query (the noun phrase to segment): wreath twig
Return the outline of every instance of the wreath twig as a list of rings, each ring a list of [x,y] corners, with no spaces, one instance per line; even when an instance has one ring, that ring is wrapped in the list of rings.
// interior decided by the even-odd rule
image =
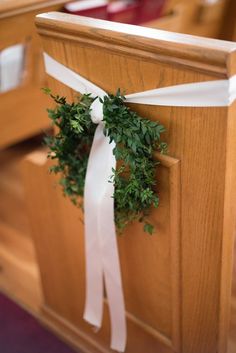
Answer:
[[[124,104],[125,97],[118,90],[116,95],[106,95],[103,100],[104,128],[104,134],[116,143],[113,153],[118,163],[117,169],[111,171],[111,181],[115,186],[114,196],[115,200],[115,221],[118,231],[122,232],[126,225],[132,221],[137,220],[144,223],[144,231],[150,234],[154,232],[154,227],[148,220],[151,207],[158,207],[159,203],[158,193],[156,189],[156,168],[159,163],[155,160],[153,154],[155,150],[165,154],[168,145],[161,141],[161,135],[165,130],[162,124],[141,117]],[[94,99],[90,94],[82,95],[76,102],[68,103],[65,97],[54,96],[48,88],[43,90],[50,95],[57,104],[56,109],[48,109],[48,114],[53,123],[58,128],[55,136],[46,136],[45,141],[49,149],[48,158],[57,159],[57,164],[49,169],[55,173],[63,173],[60,181],[65,195],[69,196],[74,204],[82,207],[81,197],[83,196],[86,171],[89,154],[97,124],[93,123],[90,117],[90,107]]]

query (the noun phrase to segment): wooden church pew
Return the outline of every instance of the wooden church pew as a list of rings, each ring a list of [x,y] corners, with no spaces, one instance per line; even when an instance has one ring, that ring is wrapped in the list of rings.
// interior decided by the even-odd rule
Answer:
[[[235,118],[236,102],[229,107],[194,108],[182,107],[161,107],[134,105],[135,109],[142,115],[162,122],[167,130],[165,138],[169,146],[168,155],[156,157],[161,162],[160,175],[160,206],[152,215],[158,232],[152,237],[145,235],[138,224],[130,226],[123,237],[118,238],[122,274],[128,325],[128,336],[127,353],[226,353],[226,347],[230,307],[233,237],[235,228],[236,152],[236,122]],[[93,82],[108,92],[115,92],[119,86],[128,93],[185,83],[199,82],[229,78],[236,73],[235,44],[167,32],[116,24],[55,13],[49,13],[37,16],[36,22],[44,50],[55,59]],[[39,151],[27,157],[24,163],[24,176],[31,226],[41,273],[44,297],[42,314],[52,328],[71,343],[86,352],[111,352],[109,346],[110,334],[108,312],[106,305],[102,328],[97,334],[82,320],[85,297],[85,268],[83,228],[80,211],[61,195],[60,187],[55,185],[56,179],[49,175],[46,152]],[[54,92],[73,99],[73,91],[48,76],[48,83]]]
[[[220,38],[223,28],[223,22],[225,18],[229,0],[217,0],[213,1],[209,0],[201,1],[196,0],[197,9],[196,10],[196,18],[192,25],[192,29],[185,33],[214,38]],[[191,29],[191,24],[190,27]]]
[[[195,18],[196,8],[196,3],[192,1],[180,0],[167,0],[164,5],[164,7],[162,11],[162,15],[159,19],[153,20],[143,24],[144,26],[154,28],[166,30],[170,31],[183,33],[187,32],[189,27],[192,23]]]
[[[0,149],[40,133],[48,127],[48,122],[45,117],[45,107],[49,102],[39,89],[45,85],[45,77],[40,53],[41,53],[40,43],[34,27],[34,18],[37,13],[44,11],[59,10],[67,0],[10,0],[0,2],[0,52],[5,49],[17,44],[24,44],[23,75],[20,86],[12,90],[4,92],[0,92],[0,122],[1,126],[0,133]]]
[[[221,34],[224,19],[229,0],[219,0],[214,2],[198,0],[188,1],[190,0],[167,0],[163,12],[163,16],[156,20],[151,21],[148,23],[144,24],[144,26],[176,32],[201,36],[215,38],[219,38]]]
[[[39,39],[34,26],[34,18],[36,14],[42,11],[59,10],[66,1],[58,0],[9,0],[0,2],[0,65],[2,65],[3,53],[16,44],[24,44],[24,63],[23,78],[20,86],[11,90],[2,91],[3,73],[0,68],[0,141],[0,193],[1,197],[0,210],[0,289],[34,312],[39,311],[42,300],[41,286],[37,261],[28,222],[25,203],[25,198],[21,175],[21,161],[25,155],[41,145],[41,138],[16,144],[16,142],[28,139],[32,136],[39,134],[49,127],[45,112],[49,102],[39,89],[45,85],[45,75],[41,58],[41,51]],[[10,70],[14,70],[15,63],[11,63]]]
[[[236,2],[233,0],[229,0],[227,4],[226,12],[224,17],[222,29],[220,37],[220,39],[235,41],[236,41],[236,15],[235,17],[236,9]]]

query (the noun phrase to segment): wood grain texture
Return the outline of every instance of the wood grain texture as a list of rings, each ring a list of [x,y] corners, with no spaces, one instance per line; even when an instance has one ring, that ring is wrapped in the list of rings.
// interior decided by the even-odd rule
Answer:
[[[62,196],[60,190],[48,175],[48,163],[46,163],[46,153],[37,152],[30,155],[25,162],[25,183],[28,197],[30,217],[32,221],[32,228],[41,271],[45,299],[44,316],[57,322],[57,329],[62,327],[66,328],[79,325],[79,330],[73,329],[77,342],[85,341],[89,345],[95,345],[98,352],[104,352],[101,349],[104,338],[107,340],[106,349],[110,352],[108,348],[109,338],[105,336],[109,329],[108,312],[107,304],[105,302],[105,327],[98,336],[90,331],[82,319],[84,296],[84,259],[82,231],[80,217],[76,208]],[[124,271],[125,294],[127,299],[127,313],[128,329],[132,334],[129,344],[131,352],[134,344],[139,353],[146,349],[151,352],[155,349],[170,353],[174,349],[179,350],[180,342],[179,320],[180,308],[180,275],[179,248],[180,240],[178,231],[179,227],[178,211],[179,207],[178,186],[180,179],[179,161],[171,158],[158,155],[163,166],[162,175],[166,177],[162,185],[168,196],[168,179],[170,183],[170,209],[172,222],[170,240],[160,241],[156,238],[154,242],[144,237],[140,226],[135,231],[139,241],[139,250],[135,247],[139,254],[145,246],[145,253],[152,253],[152,261],[147,261],[138,277],[135,275],[137,262],[135,251],[130,251],[128,260],[126,245],[128,241],[129,249],[133,247],[135,239],[130,238],[129,231],[124,239],[119,239],[122,267]],[[150,271],[154,260],[157,267],[161,267],[163,273],[153,272],[152,279],[146,280],[146,273]],[[148,290],[147,303],[149,300],[148,311],[140,305],[140,299]],[[70,249],[73,241],[74,252],[70,257],[69,263],[65,258],[64,248]],[[162,253],[158,246],[162,246],[163,251],[167,252],[165,258],[155,257],[155,252]],[[32,201],[38,207],[44,209],[44,213],[35,213],[32,207]],[[54,236],[56,231],[64,245],[60,252],[58,248],[58,237]],[[71,323],[71,312],[68,306],[68,302],[73,303],[74,318]],[[140,278],[145,281],[140,289],[140,295],[134,297],[133,292],[138,292],[140,285]],[[38,192],[34,192],[36,180],[32,179],[31,175],[37,175]],[[50,259],[46,257],[48,253],[56,250],[56,258],[51,252]],[[78,251],[80,260],[79,273],[75,270],[78,266]],[[161,303],[157,302],[156,297],[163,297]],[[70,288],[71,297],[68,301],[68,288]],[[169,251],[171,255],[170,264],[167,258]],[[156,322],[156,316],[160,316],[160,323]],[[161,327],[168,332],[168,336],[162,331]],[[160,228],[160,236],[165,231]],[[88,329],[81,330],[81,325],[83,326]],[[64,222],[69,217],[71,222]],[[56,299],[60,291],[60,299]],[[62,317],[59,321],[54,318]],[[163,277],[165,273],[169,278]],[[65,273],[61,277],[61,271]],[[167,301],[163,307],[164,301]]]
[[[165,138],[169,145],[169,161],[164,159],[159,178],[161,206],[153,213],[153,220],[159,232],[153,237],[145,237],[139,224],[130,226],[123,238],[118,239],[128,323],[128,340],[127,353],[160,352],[196,353],[225,353],[229,318],[232,260],[232,244],[236,214],[234,199],[236,165],[233,161],[235,157],[235,103],[229,108],[206,108],[160,107],[131,105],[137,112],[154,120],[160,120],[167,128]],[[107,22],[54,13],[38,16],[36,21],[45,51],[60,62],[93,82],[108,92],[115,92],[119,86],[127,94],[155,88],[190,82],[198,82],[230,77],[235,73],[235,44],[126,25],[119,25]],[[58,317],[76,327],[109,351],[109,319],[106,307],[102,330],[97,335],[93,334],[82,318],[84,303],[84,251],[83,228],[78,219],[83,215],[59,194],[61,190],[53,188],[47,174],[47,164],[37,162],[38,157],[32,156],[27,160],[26,175],[29,205],[34,205],[38,211],[29,206],[32,228],[41,270],[46,306]],[[74,92],[56,81],[49,78],[49,85],[56,93],[66,95],[70,101],[74,97]]]
[[[59,13],[51,13],[36,16],[36,25],[38,28],[38,33],[56,39],[59,35],[61,39],[70,40],[74,43],[80,43],[84,46],[91,46],[130,56],[134,55],[149,61],[158,61],[175,65],[180,65],[188,68],[200,70],[209,73],[219,74],[223,78],[227,73],[226,63],[228,57],[232,51],[236,49],[236,44],[225,41],[214,40],[206,38],[197,37],[142,27],[110,22],[101,20],[94,20],[89,18]]]
[[[236,149],[234,145],[236,130],[236,121],[233,108],[236,107],[235,102],[229,109],[229,113],[227,131],[227,143],[226,150],[227,152],[226,167],[225,194],[224,206],[223,231],[222,256],[222,265],[221,288],[220,316],[221,330],[224,334],[220,338],[220,346],[222,351],[226,350],[227,333],[229,328],[229,322],[230,312],[227,303],[229,303],[232,294],[225,288],[230,287],[232,280],[231,276],[232,274],[233,261],[232,263],[235,237],[235,223],[234,218],[236,214],[235,198],[232,194],[232,190],[236,190],[236,173],[234,168],[236,157]]]
[[[236,328],[236,242],[234,242],[234,248],[233,267],[232,275],[233,281],[232,279],[231,306],[230,321],[230,325],[228,333],[228,346],[227,353],[234,353],[236,349],[236,334],[235,336]]]

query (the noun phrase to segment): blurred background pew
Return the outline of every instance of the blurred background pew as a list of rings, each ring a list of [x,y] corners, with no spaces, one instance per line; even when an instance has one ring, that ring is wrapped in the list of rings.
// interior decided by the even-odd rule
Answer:
[[[60,10],[66,1],[24,0],[0,1],[0,126],[0,193],[1,197],[0,208],[0,288],[13,296],[20,302],[31,308],[38,311],[41,303],[41,289],[37,262],[35,256],[34,247],[30,233],[25,203],[25,197],[20,168],[21,159],[29,152],[41,145],[42,141],[40,135],[50,127],[45,110],[49,103],[47,97],[40,91],[46,84],[46,80],[41,53],[40,41],[35,29],[34,18],[40,11]]]

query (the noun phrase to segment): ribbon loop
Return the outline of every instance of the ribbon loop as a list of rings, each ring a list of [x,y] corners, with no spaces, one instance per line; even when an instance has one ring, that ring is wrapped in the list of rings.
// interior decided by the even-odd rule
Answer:
[[[91,120],[96,124],[100,124],[102,122],[103,118],[103,104],[100,100],[98,96],[93,102],[90,107],[91,111]]]

